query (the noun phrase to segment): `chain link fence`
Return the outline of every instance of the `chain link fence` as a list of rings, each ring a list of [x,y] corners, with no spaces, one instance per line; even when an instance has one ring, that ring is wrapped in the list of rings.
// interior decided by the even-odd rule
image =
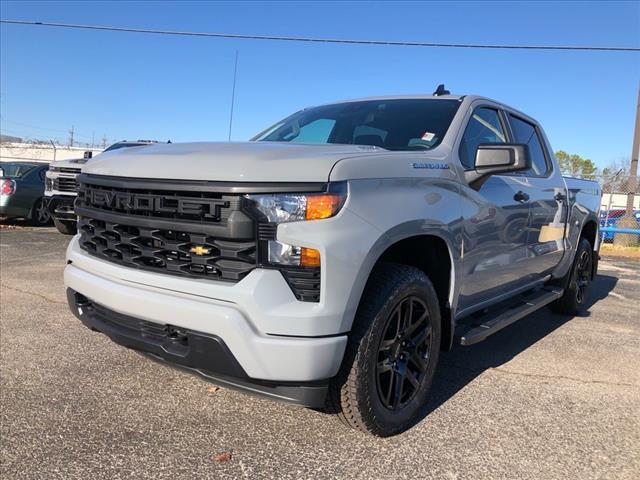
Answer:
[[[610,176],[596,176],[590,179],[598,181],[602,188],[602,196],[600,216],[600,226],[601,238],[603,242],[627,246],[640,245],[640,192],[638,178],[621,175],[612,175]]]

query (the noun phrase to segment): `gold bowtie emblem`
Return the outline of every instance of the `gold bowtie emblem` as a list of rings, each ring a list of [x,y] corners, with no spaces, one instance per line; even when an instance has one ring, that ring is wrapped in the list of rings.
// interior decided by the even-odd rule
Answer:
[[[200,245],[196,245],[190,249],[190,253],[192,253],[199,256],[208,254],[210,253],[210,249]]]

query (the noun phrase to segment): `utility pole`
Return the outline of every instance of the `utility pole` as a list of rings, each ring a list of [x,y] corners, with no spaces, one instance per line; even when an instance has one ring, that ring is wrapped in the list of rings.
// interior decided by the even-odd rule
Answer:
[[[74,127],[73,124],[71,128],[69,131],[69,146],[72,147],[74,146]]]
[[[94,139],[95,141],[95,131],[92,132],[92,137],[91,148],[93,149],[95,144]]]
[[[53,162],[55,162],[56,161],[57,149],[56,145],[53,140],[50,140],[50,142],[53,148],[54,153],[53,154]]]
[[[237,76],[238,54],[238,50],[236,49],[234,70],[233,83],[231,100],[230,115],[229,125],[228,138],[230,142],[231,136],[233,117],[234,108],[235,96],[236,82]]]
[[[104,149],[106,148],[107,140],[106,134],[103,134],[102,141],[102,145],[101,143],[102,149]]]
[[[638,161],[640,146],[640,86],[638,92],[634,133],[631,156],[629,175],[627,183],[627,202],[625,214],[617,223],[617,228],[624,228],[637,229],[638,227],[634,215],[634,200],[638,190],[637,172],[638,168]],[[634,245],[638,236],[634,234],[623,234],[617,233],[614,238],[614,244],[623,245]]]

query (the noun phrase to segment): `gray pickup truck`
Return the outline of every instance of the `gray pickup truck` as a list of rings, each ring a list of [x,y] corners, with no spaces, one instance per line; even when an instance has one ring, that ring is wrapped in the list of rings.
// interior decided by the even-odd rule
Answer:
[[[600,188],[595,182],[563,178],[541,126],[533,118],[498,102],[483,97],[450,95],[441,88],[436,94],[356,100],[304,109],[270,127],[247,143],[159,144],[104,153],[84,166],[75,207],[79,231],[68,247],[65,280],[70,308],[85,325],[155,360],[195,373],[214,383],[313,408],[326,408],[352,427],[385,437],[410,428],[423,412],[441,350],[476,343],[543,306],[570,315],[585,307],[587,288],[597,271]]]

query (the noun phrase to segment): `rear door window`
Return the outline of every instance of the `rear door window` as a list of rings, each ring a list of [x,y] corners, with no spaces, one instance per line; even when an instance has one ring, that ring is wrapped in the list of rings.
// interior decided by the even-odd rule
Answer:
[[[515,116],[509,114],[510,121],[514,136],[514,142],[520,144],[525,144],[529,146],[532,163],[532,168],[525,173],[534,176],[543,176],[547,174],[548,170],[548,164],[540,136],[534,125]]]

